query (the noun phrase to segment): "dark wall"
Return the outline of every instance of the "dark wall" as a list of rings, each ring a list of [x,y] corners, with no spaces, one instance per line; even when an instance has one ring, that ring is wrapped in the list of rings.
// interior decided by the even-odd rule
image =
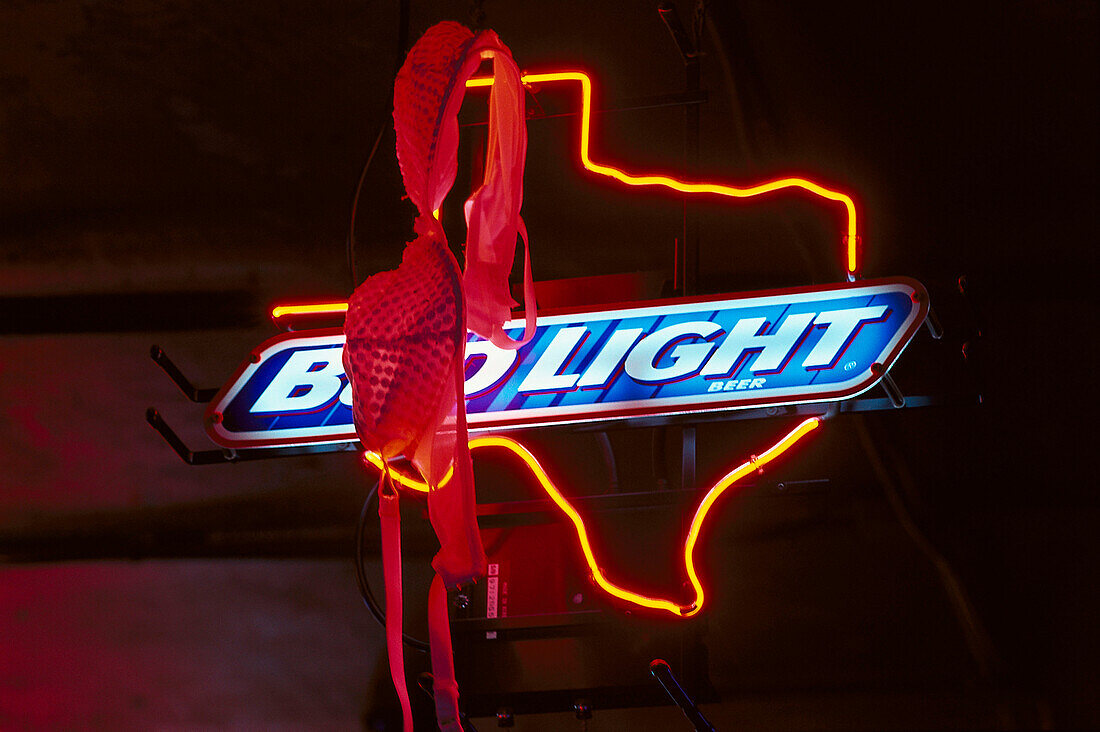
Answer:
[[[923,531],[957,567],[1001,655],[1003,683],[1050,700],[1058,724],[1095,723],[1094,540],[1097,504],[1087,466],[1095,309],[1089,288],[1096,269],[1097,4],[1089,1],[902,5],[877,3],[785,4],[713,2],[703,46],[700,174],[740,183],[786,173],[808,174],[854,192],[861,205],[867,275],[908,275],[925,282],[948,331],[941,349],[898,370],[902,388],[982,395],[982,402],[872,417],[867,422]],[[0,291],[7,313],[0,316],[0,523],[10,527],[69,510],[199,501],[272,491],[298,495],[323,482],[337,523],[359,484],[355,471],[315,460],[299,471],[267,466],[199,475],[179,464],[140,420],[145,405],[178,399],[145,356],[148,341],[159,340],[205,383],[216,385],[266,333],[263,311],[276,298],[347,295],[350,285],[345,246],[352,195],[378,130],[387,125],[399,34],[397,2],[233,4],[200,2],[8,3],[0,9]],[[679,199],[623,193],[576,171],[573,117],[532,120],[525,207],[537,280],[663,268],[671,274],[673,240],[682,235]],[[575,65],[595,72],[603,107],[614,108],[683,88],[683,63],[651,3],[489,3],[486,18],[527,69]],[[750,207],[699,203],[701,288],[720,291],[837,280],[840,218],[810,198],[778,197]],[[365,175],[357,229],[356,264],[360,277],[396,263],[412,220],[386,141]],[[595,149],[608,158],[671,173],[683,170],[683,110],[666,107],[600,114]],[[467,2],[412,3],[411,38],[441,18],[469,19]],[[196,415],[179,406],[172,416],[201,445]],[[539,96],[545,112],[568,111],[570,100],[547,90]],[[820,470],[843,476],[846,464],[823,456]],[[858,440],[856,428],[839,425],[841,444]],[[971,369],[961,370],[963,342]]]

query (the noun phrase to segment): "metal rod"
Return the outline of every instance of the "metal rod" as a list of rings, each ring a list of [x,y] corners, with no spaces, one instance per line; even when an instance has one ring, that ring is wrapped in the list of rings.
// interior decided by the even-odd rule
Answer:
[[[694,40],[690,38],[684,26],[674,3],[670,2],[660,2],[657,9],[660,17],[669,31],[678,49],[685,64],[693,63],[698,53],[698,49]]]
[[[682,429],[682,442],[681,489],[686,490],[694,490],[696,481],[696,428],[692,425],[685,425]]]
[[[649,666],[651,675],[659,682],[666,693],[681,710],[692,724],[697,732],[715,732],[715,728],[711,724],[703,715],[695,703],[687,694],[677,681],[668,663],[661,659],[654,659]]]
[[[686,194],[683,199],[683,245],[680,249],[682,256],[682,283],[684,296],[697,294],[700,268],[700,231],[698,205]],[[700,105],[691,105],[684,108],[685,122],[684,154],[685,175],[690,179],[696,178],[699,169],[700,149]],[[697,58],[685,66],[685,83],[686,93],[698,92],[700,85],[700,65]]]
[[[184,462],[190,465],[204,465],[225,462],[226,460],[221,451],[213,450],[209,451],[195,452],[187,446],[164,420],[158,411],[153,407],[149,407],[146,411],[146,420],[161,436]]]
[[[190,401],[198,403],[206,403],[211,401],[217,393],[218,389],[214,388],[197,388],[190,381],[159,346],[154,344],[150,348],[150,355],[152,359],[172,380]]]
[[[939,341],[944,335],[944,329],[934,310],[930,306],[925,319],[925,324],[932,338]]]
[[[289,457],[295,457],[325,453],[357,451],[358,442],[346,442],[318,445],[310,445],[275,448],[257,448],[241,450],[225,449],[216,449],[196,451],[190,449],[167,423],[155,407],[149,407],[146,411],[146,420],[161,436],[184,462],[190,465],[207,465]]]
[[[697,15],[690,35],[685,27],[673,2],[665,1],[658,4],[658,13],[669,31],[684,63],[685,75],[685,95],[697,94],[700,88],[699,33],[701,26],[701,6],[696,6]],[[681,284],[680,294],[691,295],[696,293],[698,286],[699,264],[699,227],[698,212],[686,194],[683,198],[683,217],[682,246],[678,248],[673,280]],[[691,179],[697,173],[699,161],[700,111],[698,105],[685,106],[684,169],[686,175]]]
[[[905,406],[906,401],[904,395],[889,374],[885,372],[881,379],[881,383],[894,408],[901,408]]]

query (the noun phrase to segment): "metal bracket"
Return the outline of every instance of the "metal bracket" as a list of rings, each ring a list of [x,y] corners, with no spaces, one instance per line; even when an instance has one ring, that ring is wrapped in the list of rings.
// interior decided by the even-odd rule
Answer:
[[[688,490],[694,489],[696,481],[696,429],[694,425],[684,425],[681,429],[682,460],[681,465],[681,488]]]
[[[886,370],[885,366],[881,363],[876,362],[871,365],[871,373],[878,378],[893,407],[898,408],[902,408],[907,404],[904,395]]]
[[[658,6],[658,13],[669,31],[683,59],[685,65],[698,63],[699,52],[697,39],[690,37],[673,2],[661,2]]]
[[[190,401],[198,403],[209,403],[217,393],[218,389],[214,388],[197,388],[190,381],[159,346],[154,344],[150,348],[150,355],[152,359],[172,380]]]
[[[293,457],[323,453],[357,451],[358,443],[354,441],[316,445],[291,446],[280,448],[229,449],[191,450],[167,423],[156,408],[150,406],[146,411],[146,420],[185,463],[192,466],[230,463],[284,457]],[[150,357],[166,373],[189,400],[196,403],[208,403],[216,396],[218,388],[196,388],[159,346],[153,344],[150,349]]]
[[[932,338],[936,340],[943,339],[944,331],[943,327],[934,310],[929,306],[925,320],[925,324]]]
[[[229,449],[215,449],[196,451],[190,449],[168,424],[154,407],[149,407],[146,411],[146,420],[161,436],[184,462],[190,465],[203,465],[218,464],[286,457],[294,457],[324,453],[345,452],[355,452],[358,448],[358,442],[347,442],[277,448]]]
[[[716,732],[712,724],[706,719],[697,706],[680,685],[667,662],[661,659],[654,659],[649,665],[650,673],[660,684],[666,693],[681,710],[693,725],[696,732]]]
[[[881,382],[884,390],[895,408],[903,408],[906,403],[905,397],[890,375],[887,373],[882,375]]]
[[[146,409],[146,420],[161,436],[184,462],[190,465],[205,465],[231,461],[230,457],[219,450],[194,451],[189,448],[164,420],[158,411],[153,406]]]

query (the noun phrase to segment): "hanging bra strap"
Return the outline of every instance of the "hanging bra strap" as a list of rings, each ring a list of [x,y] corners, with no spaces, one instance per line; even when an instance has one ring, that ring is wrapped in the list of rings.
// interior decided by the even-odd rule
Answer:
[[[384,578],[386,590],[386,638],[390,673],[401,707],[404,732],[413,732],[411,706],[405,678],[402,632],[403,609],[401,543],[399,498],[391,479],[388,464],[385,464],[379,490],[379,510]]]
[[[537,313],[535,290],[533,280],[527,231],[523,219],[518,217],[518,231],[524,245],[524,276],[523,283],[525,326],[523,334],[518,341],[511,338],[503,331],[502,323],[495,323],[490,341],[494,345],[505,350],[515,350],[529,342],[535,333]]]
[[[441,577],[437,574],[433,580],[429,593],[428,615],[432,668],[434,680],[434,695],[438,725],[441,732],[463,732],[458,706],[459,690],[455,677],[448,612],[446,587]]]

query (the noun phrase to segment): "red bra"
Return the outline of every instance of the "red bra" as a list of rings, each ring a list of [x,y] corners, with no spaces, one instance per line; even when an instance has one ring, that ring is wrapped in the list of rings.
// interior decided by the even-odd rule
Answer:
[[[406,191],[417,208],[416,238],[407,244],[399,268],[370,276],[351,295],[345,323],[344,367],[352,386],[355,429],[365,448],[389,460],[401,455],[410,458],[429,484],[428,512],[441,546],[431,565],[437,571],[429,593],[429,624],[437,717],[440,730],[461,732],[445,591],[478,579],[485,574],[486,560],[477,526],[463,393],[465,335],[469,329],[502,348],[518,348],[535,333],[535,304],[526,231],[520,213],[526,142],[523,87],[512,55],[492,30],[474,34],[459,23],[445,22],[431,27],[410,51],[395,81],[393,111],[397,154]],[[464,204],[468,235],[464,272],[453,257],[437,214],[455,180],[458,139],[457,113],[463,101],[467,80],[485,59],[492,59],[494,79],[489,100],[489,128],[484,182]],[[401,570],[398,495],[385,470],[379,491],[387,613],[387,641],[391,675],[401,700],[405,732],[413,730],[401,645]],[[515,341],[502,330],[514,304],[508,286],[518,236],[525,243],[525,333]],[[454,476],[449,482],[441,479],[453,465]]]

